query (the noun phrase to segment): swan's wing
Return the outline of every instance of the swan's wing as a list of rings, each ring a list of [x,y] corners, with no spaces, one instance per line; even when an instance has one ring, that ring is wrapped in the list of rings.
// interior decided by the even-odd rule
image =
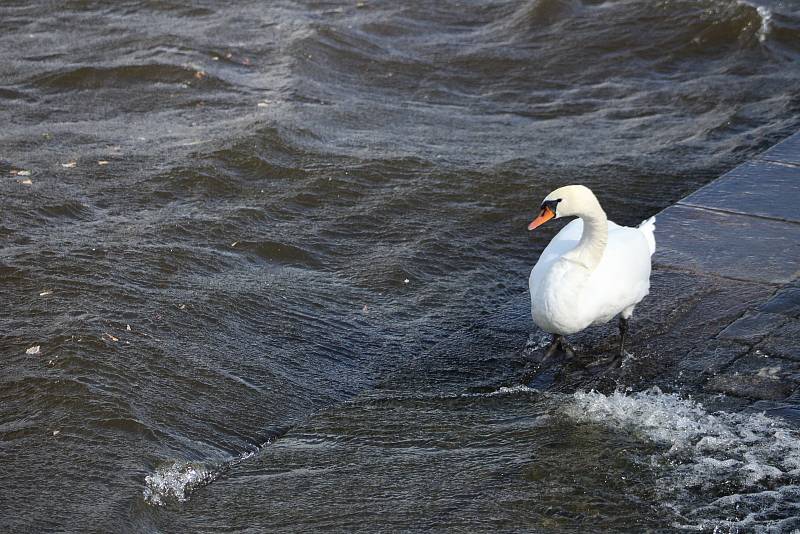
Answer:
[[[656,246],[654,233],[655,229],[655,216],[653,216],[644,221],[638,225],[638,229],[644,234],[649,246],[651,256],[655,251]]]
[[[636,304],[648,294],[651,269],[650,247],[646,236],[637,228],[615,226],[615,230],[609,232],[609,240],[601,262],[592,274],[589,285],[592,289],[586,295],[585,307],[594,311],[595,315],[603,322],[627,308]]]
[[[619,232],[617,235],[624,240],[637,240],[636,235],[637,231],[645,237],[651,256],[655,251],[655,239],[654,235],[655,227],[655,217],[651,217],[641,223],[636,227],[628,227],[618,225],[608,220],[609,240],[613,233]]]

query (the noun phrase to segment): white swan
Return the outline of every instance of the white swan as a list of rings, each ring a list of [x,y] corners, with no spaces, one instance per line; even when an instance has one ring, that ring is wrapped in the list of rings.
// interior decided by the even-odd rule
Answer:
[[[528,225],[530,231],[553,218],[573,216],[580,217],[565,226],[550,242],[531,271],[529,282],[533,322],[543,330],[555,335],[546,355],[545,360],[559,347],[567,353],[573,352],[562,336],[575,333],[595,324],[604,324],[619,314],[620,347],[616,362],[622,357],[629,319],[635,307],[649,292],[649,281],[651,270],[651,256],[655,250],[655,217],[651,217],[635,228],[620,226],[608,220],[596,197],[589,188],[579,185],[570,185],[554,190],[544,199],[539,216]]]

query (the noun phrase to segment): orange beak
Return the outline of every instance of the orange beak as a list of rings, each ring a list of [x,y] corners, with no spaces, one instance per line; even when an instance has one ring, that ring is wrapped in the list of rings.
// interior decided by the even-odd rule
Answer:
[[[555,212],[547,207],[543,207],[538,217],[535,218],[528,226],[528,230],[533,230],[546,222],[551,219],[555,216]]]

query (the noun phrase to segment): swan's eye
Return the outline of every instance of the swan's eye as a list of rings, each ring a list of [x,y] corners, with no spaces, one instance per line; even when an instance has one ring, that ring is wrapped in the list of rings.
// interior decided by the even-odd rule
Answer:
[[[547,209],[553,212],[554,214],[557,213],[557,207],[558,203],[562,201],[562,199],[558,199],[554,200],[544,201],[541,206],[542,211],[543,210]]]

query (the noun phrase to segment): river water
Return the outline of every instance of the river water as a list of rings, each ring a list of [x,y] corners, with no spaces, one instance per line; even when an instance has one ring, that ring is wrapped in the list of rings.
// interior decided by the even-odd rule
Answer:
[[[593,188],[616,223],[635,224],[800,127],[800,3],[726,0],[514,0],[418,2],[4,1],[0,5],[0,368],[0,525],[4,531],[141,532],[286,531],[553,531],[796,528],[800,448],[780,420],[710,411],[688,398],[662,392],[545,394],[525,387],[506,388],[497,353],[523,350],[529,321],[516,321],[503,348],[481,336],[483,328],[526,291],[528,271],[553,231],[530,234],[524,229],[542,198],[555,186],[580,182]]]

